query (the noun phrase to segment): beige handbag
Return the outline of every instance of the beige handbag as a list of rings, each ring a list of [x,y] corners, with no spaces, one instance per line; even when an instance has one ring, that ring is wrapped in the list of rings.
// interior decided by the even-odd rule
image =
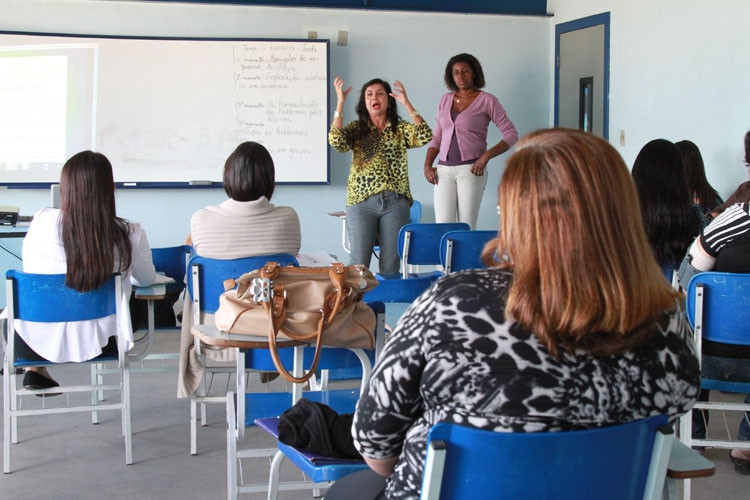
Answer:
[[[364,293],[377,286],[377,281],[366,266],[345,266],[340,263],[333,263],[327,268],[314,268],[282,266],[275,262],[268,262],[262,268],[245,274],[236,280],[232,279],[225,281],[225,292],[220,296],[219,307],[215,315],[215,324],[222,332],[269,337],[269,348],[274,364],[282,376],[290,382],[300,383],[308,380],[315,373],[323,345],[339,347],[373,348],[376,319],[373,310],[361,301]],[[314,343],[316,347],[314,360],[307,375],[299,378],[292,376],[284,367],[278,357],[277,338]]]

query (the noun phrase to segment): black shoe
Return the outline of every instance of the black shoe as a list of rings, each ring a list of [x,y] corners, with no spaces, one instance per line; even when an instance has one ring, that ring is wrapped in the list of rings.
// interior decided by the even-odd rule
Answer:
[[[750,475],[750,461],[744,459],[733,457],[730,449],[730,458],[734,465],[734,468],[737,473],[745,475]]]
[[[46,389],[55,387],[59,387],[59,384],[55,381],[34,371],[26,371],[23,381],[23,386],[25,389],[32,390]],[[44,394],[36,394],[36,396],[41,397],[49,396],[48,397],[60,395],[62,393],[48,393]]]

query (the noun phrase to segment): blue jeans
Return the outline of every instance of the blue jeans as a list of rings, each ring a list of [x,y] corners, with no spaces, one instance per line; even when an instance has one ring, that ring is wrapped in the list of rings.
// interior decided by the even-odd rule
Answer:
[[[750,360],[719,357],[715,356],[703,355],[701,369],[702,375],[706,378],[728,381],[741,382],[750,382]],[[708,411],[692,410],[692,434],[693,438],[704,439],[706,435],[706,427],[703,420],[703,416],[707,425],[708,421]],[[739,426],[738,435],[738,440],[750,441],[750,426],[747,421],[750,419],[750,412],[746,412]],[[708,401],[709,394],[709,390],[701,390],[698,401]],[[745,397],[745,403],[750,403],[750,393]]]
[[[380,258],[379,273],[384,274],[399,273],[400,261],[398,250],[398,234],[402,226],[408,223],[410,206],[408,201],[405,197],[390,191],[383,191],[372,196],[358,204],[346,207],[347,227],[350,245],[350,265],[362,264],[369,267],[376,240],[380,246]]]

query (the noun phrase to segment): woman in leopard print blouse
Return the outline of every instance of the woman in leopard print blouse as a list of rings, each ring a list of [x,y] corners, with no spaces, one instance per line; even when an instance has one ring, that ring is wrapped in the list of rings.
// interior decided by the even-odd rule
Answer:
[[[381,274],[394,274],[399,272],[400,260],[397,247],[398,234],[401,227],[409,221],[409,208],[413,201],[409,185],[407,149],[420,147],[432,140],[432,132],[429,126],[411,104],[401,82],[394,81],[394,93],[388,83],[380,79],[373,79],[363,85],[356,109],[358,120],[343,126],[343,106],[351,87],[344,90],[344,80],[337,76],[333,82],[337,95],[337,105],[329,135],[329,143],[339,152],[354,151],[348,177],[346,206],[347,227],[351,250],[349,264],[362,264],[369,267],[373,249],[377,241],[380,246],[379,270]],[[412,117],[413,123],[401,120],[397,112],[397,101],[403,105]]]
[[[352,431],[356,446],[372,469],[341,479],[326,495],[326,499],[415,499],[419,497],[428,431],[433,424],[446,421],[502,432],[550,432],[615,425],[663,413],[673,419],[689,410],[698,396],[699,370],[688,324],[678,305],[678,296],[662,276],[648,244],[640,217],[634,185],[620,155],[604,140],[577,130],[554,129],[534,132],[523,139],[509,161],[499,188],[501,231],[483,252],[489,268],[455,273],[440,280],[409,307],[390,337],[357,408]]]

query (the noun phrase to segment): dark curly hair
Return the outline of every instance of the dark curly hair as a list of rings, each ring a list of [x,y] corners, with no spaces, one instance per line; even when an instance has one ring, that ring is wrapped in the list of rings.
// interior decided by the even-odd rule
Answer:
[[[444,80],[447,86],[451,90],[459,90],[453,79],[452,72],[454,64],[461,62],[469,65],[474,75],[474,89],[482,89],[485,85],[485,79],[481,64],[473,55],[466,53],[461,53],[450,58],[446,66],[444,76]]]
[[[355,108],[359,121],[359,128],[360,134],[364,135],[369,131],[369,127],[372,123],[369,116],[365,101],[365,93],[368,87],[378,84],[383,86],[388,97],[387,114],[387,119],[391,124],[391,126],[394,130],[398,125],[400,118],[397,111],[397,104],[395,98],[391,96],[392,90],[389,83],[379,78],[374,78],[363,85],[360,92],[359,100]]]

